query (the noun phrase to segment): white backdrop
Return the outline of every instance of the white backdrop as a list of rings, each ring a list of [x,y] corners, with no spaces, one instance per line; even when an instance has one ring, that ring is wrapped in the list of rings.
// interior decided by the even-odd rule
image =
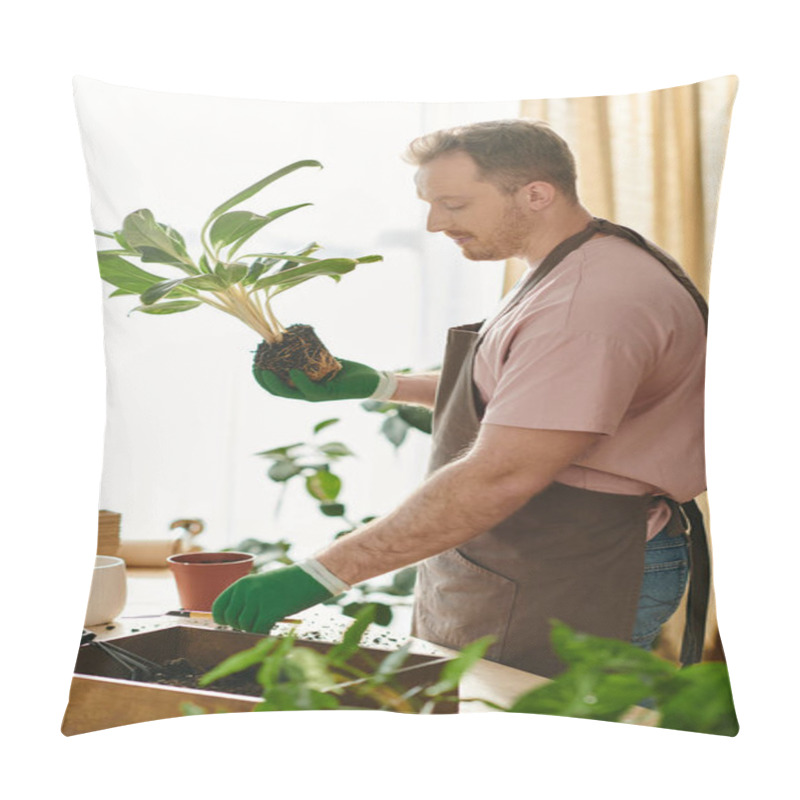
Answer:
[[[140,0],[134,5],[91,0],[69,3],[32,1],[6,10],[3,67],[3,201],[4,490],[2,525],[10,574],[0,585],[6,622],[3,707],[6,735],[3,787],[37,796],[67,791],[113,792],[116,797],[177,796],[198,788],[200,797],[236,796],[237,792],[302,795],[297,783],[313,771],[330,797],[349,797],[363,789],[387,798],[509,795],[700,797],[746,793],[782,798],[796,783],[794,733],[795,593],[798,540],[792,501],[796,493],[796,377],[798,276],[791,236],[795,227],[798,157],[794,85],[798,67],[791,7],[781,0],[765,0],[746,12],[723,0],[678,0],[657,7],[632,0],[542,5],[502,0],[474,8],[453,0],[375,4],[367,0],[279,5],[256,0],[216,3]],[[102,331],[97,274],[88,269],[95,245],[87,221],[88,193],[69,82],[75,74],[148,89],[277,100],[447,102],[641,92],[733,73],[741,77],[725,169],[712,270],[710,354],[708,377],[708,458],[718,612],[742,732],[732,739],[558,718],[497,714],[432,720],[357,712],[239,715],[171,720],[64,739],[59,732],[90,581],[105,413]]]

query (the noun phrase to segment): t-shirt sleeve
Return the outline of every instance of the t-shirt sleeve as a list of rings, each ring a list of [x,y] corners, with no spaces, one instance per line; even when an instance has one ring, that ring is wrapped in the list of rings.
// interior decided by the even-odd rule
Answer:
[[[628,410],[636,391],[648,369],[648,354],[634,345],[592,331],[551,333],[538,335],[522,329],[514,339],[499,375],[498,383],[486,407],[483,422],[517,427],[582,431],[606,434],[613,434]]]

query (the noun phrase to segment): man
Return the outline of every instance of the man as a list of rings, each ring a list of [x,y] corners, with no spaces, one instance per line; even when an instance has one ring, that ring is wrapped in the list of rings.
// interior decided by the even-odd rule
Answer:
[[[225,591],[213,606],[217,622],[266,633],[275,622],[377,575],[418,562],[413,634],[454,649],[485,635],[495,636],[487,658],[550,677],[563,667],[549,645],[549,621],[556,618],[586,633],[625,639],[648,649],[682,597],[687,575],[687,538],[679,506],[704,491],[703,402],[705,335],[703,300],[675,263],[630,231],[593,218],[576,197],[574,160],[565,142],[544,124],[518,120],[484,123],[431,134],[413,142],[407,158],[415,165],[418,196],[429,205],[428,230],[447,234],[470,260],[525,259],[529,267],[499,311],[487,322],[451,329],[441,374],[392,375],[346,360],[342,372],[328,383],[315,384],[293,371],[291,388],[266,371],[254,370],[259,383],[274,395],[310,400],[371,397],[435,407],[431,471],[419,489],[393,512],[340,539],[302,565],[244,578]]]

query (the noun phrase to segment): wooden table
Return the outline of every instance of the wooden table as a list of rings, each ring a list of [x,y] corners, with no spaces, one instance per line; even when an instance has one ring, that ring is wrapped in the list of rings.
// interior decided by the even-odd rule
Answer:
[[[127,568],[128,596],[126,606],[119,618],[112,623],[89,628],[101,639],[111,639],[174,625],[193,625],[218,628],[212,620],[197,620],[165,615],[166,611],[180,608],[176,586],[169,570],[149,568]],[[460,687],[461,698],[479,698],[507,707],[522,693],[547,683],[547,678],[482,659],[463,678]],[[294,629],[300,639],[313,632],[313,638],[324,641],[337,641],[353,620],[328,606],[319,605],[298,615],[303,621],[298,625],[279,624],[273,630],[278,634]],[[366,646],[389,649],[394,649],[402,644],[391,631],[381,626],[373,625],[368,628],[362,643]],[[455,655],[454,651],[413,638],[412,652],[434,656]],[[634,724],[653,725],[657,717],[653,712],[637,707],[624,720]],[[493,710],[477,700],[460,703],[459,713],[485,712]]]

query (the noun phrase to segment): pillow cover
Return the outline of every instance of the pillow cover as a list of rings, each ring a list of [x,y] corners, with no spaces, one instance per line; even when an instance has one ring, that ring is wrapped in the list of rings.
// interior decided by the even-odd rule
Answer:
[[[725,78],[637,95],[470,103],[293,103],[152,92],[77,77],[74,93],[88,171],[103,288],[108,401],[101,507],[119,525],[119,543],[102,555],[128,564],[124,586],[99,562],[91,599],[108,601],[81,648],[63,730],[68,735],[142,721],[223,710],[365,707],[417,712],[453,712],[460,673],[462,694],[520,713],[562,714],[729,735],[738,731],[713,605],[705,628],[702,663],[680,669],[686,559],[676,554],[678,512],[654,503],[665,537],[648,550],[646,588],[634,600],[648,606],[656,653],[564,618],[552,623],[551,644],[565,668],[553,676],[505,658],[496,644],[471,635],[475,643],[438,638],[418,642],[404,661],[415,569],[386,568],[390,577],[357,586],[336,603],[314,606],[276,627],[277,641],[223,629],[166,574],[168,558],[230,550],[253,554],[264,573],[306,561],[341,534],[393,509],[423,480],[430,442],[430,418],[419,408],[370,400],[373,385],[341,402],[310,403],[265,392],[250,372],[253,359],[293,324],[311,326],[346,378],[352,361],[382,370],[424,370],[440,366],[448,328],[483,318],[526,271],[523,261],[473,253],[424,228],[466,238],[475,223],[427,223],[418,196],[438,204],[402,157],[409,142],[434,130],[494,120],[542,119],[566,140],[578,164],[578,194],[592,215],[632,228],[676,257],[702,294],[707,293],[716,204],[736,79]],[[240,686],[197,684],[197,677],[242,651],[226,679],[268,664]],[[149,669],[96,643],[113,641],[165,669],[173,691],[162,690]],[[327,682],[359,674],[362,683],[349,694],[325,692]],[[384,677],[400,666],[409,667],[390,688]],[[455,660],[443,671],[437,660],[443,653]],[[457,590],[443,574],[443,594]],[[352,654],[335,647],[353,641]]]

